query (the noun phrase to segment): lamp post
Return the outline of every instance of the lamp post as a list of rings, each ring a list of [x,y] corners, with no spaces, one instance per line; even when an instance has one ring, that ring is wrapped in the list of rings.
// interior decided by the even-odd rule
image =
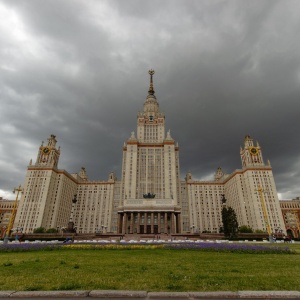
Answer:
[[[69,220],[68,225],[66,232],[71,233],[77,232],[76,231],[74,226],[73,215],[74,217],[74,212],[77,201],[77,194],[75,194],[72,200],[72,205],[71,212]]]
[[[70,218],[69,222],[73,222],[73,218],[75,206],[77,201],[77,194],[75,194],[72,200],[72,206]]]

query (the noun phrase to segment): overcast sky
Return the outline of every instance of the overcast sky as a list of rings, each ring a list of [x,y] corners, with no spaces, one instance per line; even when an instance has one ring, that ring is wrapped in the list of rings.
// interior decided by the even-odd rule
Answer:
[[[252,0],[223,1],[177,0],[164,1],[158,0],[111,0],[107,1],[91,0],[33,0],[21,1],[1,0],[0,5],[0,119],[0,197],[15,199],[10,192],[14,187],[24,183],[27,167],[31,157],[35,163],[39,145],[51,135],[55,134],[61,149],[59,168],[72,173],[79,172],[82,166],[86,167],[89,178],[95,180],[107,180],[109,172],[114,171],[120,180],[121,175],[122,145],[136,128],[137,113],[142,110],[149,86],[148,69],[155,68],[154,87],[160,107],[166,116],[166,128],[180,145],[180,164],[182,179],[189,170],[197,180],[212,179],[214,173],[219,165],[226,174],[242,167],[239,152],[246,134],[260,142],[265,162],[270,159],[280,199],[290,199],[300,195],[300,139],[299,135],[300,87],[300,1]]]

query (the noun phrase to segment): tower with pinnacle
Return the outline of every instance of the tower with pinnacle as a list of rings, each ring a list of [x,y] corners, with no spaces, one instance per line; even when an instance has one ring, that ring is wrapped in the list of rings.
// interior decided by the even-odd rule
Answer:
[[[49,138],[48,137],[48,142],[45,146],[43,141],[39,149],[37,158],[35,166],[46,167],[53,167],[57,168],[60,154],[60,147],[56,148],[56,142],[57,144],[56,136],[52,134],[51,134]]]
[[[240,152],[242,164],[243,167],[257,167],[264,166],[264,163],[261,148],[258,142],[257,141],[254,145],[253,139],[248,135],[246,135],[244,141],[244,147],[242,148],[241,146],[240,151]]]

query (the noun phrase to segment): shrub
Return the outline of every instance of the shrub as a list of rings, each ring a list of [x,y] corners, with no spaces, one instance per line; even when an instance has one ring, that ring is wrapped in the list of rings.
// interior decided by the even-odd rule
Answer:
[[[48,233],[58,233],[58,230],[54,228],[50,228],[45,232]]]
[[[258,229],[254,231],[256,232],[254,233],[266,233],[268,232]]]
[[[47,230],[43,227],[39,227],[35,229],[34,229],[33,233],[45,233],[46,231]]]
[[[239,227],[239,232],[242,233],[253,233],[253,229],[250,227],[246,225],[243,225]]]

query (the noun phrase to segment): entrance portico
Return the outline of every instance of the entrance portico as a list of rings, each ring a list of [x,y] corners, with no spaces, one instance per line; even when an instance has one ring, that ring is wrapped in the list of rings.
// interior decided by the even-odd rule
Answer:
[[[119,207],[118,212],[118,233],[125,234],[156,234],[165,233],[172,234],[181,232],[180,207],[174,206],[173,200],[153,199],[135,199],[133,200],[124,200],[124,207]]]

